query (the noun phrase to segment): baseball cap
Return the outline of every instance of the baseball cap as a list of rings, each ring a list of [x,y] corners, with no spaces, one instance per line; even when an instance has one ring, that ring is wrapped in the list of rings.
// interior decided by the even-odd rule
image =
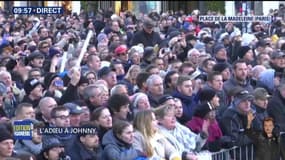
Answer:
[[[276,58],[285,57],[285,56],[284,52],[280,51],[276,51],[272,53],[271,57],[272,59]]]
[[[66,104],[62,105],[70,110],[70,114],[80,114],[84,112],[82,108],[78,105],[74,103],[64,103]]]
[[[29,55],[28,58],[30,61],[36,58],[42,58],[43,60],[44,56],[44,55],[38,51],[35,51]]]
[[[241,101],[247,100],[251,100],[255,97],[251,94],[250,93],[250,92],[244,89],[242,89],[235,94],[235,98],[242,100]]]
[[[271,97],[266,90],[267,89],[262,88],[258,87],[260,88],[256,88],[253,93],[254,98],[257,99],[265,100]]]
[[[126,45],[120,45],[115,49],[114,53],[117,55],[123,54],[127,53],[128,49]]]
[[[164,95],[159,99],[158,103],[159,101],[159,104],[162,104],[166,102],[168,100],[173,99],[175,98],[170,95]]]

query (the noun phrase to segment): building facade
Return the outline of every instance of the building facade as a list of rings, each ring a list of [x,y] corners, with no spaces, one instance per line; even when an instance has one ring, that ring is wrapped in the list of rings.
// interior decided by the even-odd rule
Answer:
[[[11,13],[13,6],[63,6],[67,13],[80,13],[81,8],[86,7],[85,9],[92,12],[96,12],[97,8],[106,9],[111,9],[117,13],[128,10],[133,11],[136,15],[142,13],[148,13],[152,11],[163,12],[171,10],[174,11],[183,10],[186,14],[196,9],[200,9],[201,13],[206,13],[207,9],[206,5],[207,1],[0,1],[0,7],[6,12]],[[243,3],[245,3],[248,11],[252,10],[257,15],[267,15],[270,9],[278,9],[280,3],[285,3],[285,2],[281,1],[225,1],[224,4],[225,11],[225,15],[236,15],[237,11],[239,13]]]

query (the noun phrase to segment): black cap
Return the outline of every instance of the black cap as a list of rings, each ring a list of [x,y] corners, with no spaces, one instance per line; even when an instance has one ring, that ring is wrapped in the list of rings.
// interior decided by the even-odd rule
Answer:
[[[38,51],[35,51],[28,56],[28,60],[30,61],[36,58],[42,58],[43,60],[44,56],[44,55]]]
[[[212,89],[208,88],[210,89],[202,89],[199,93],[199,100],[202,102],[207,101],[211,101],[214,97],[216,95],[216,91]]]
[[[172,39],[172,38],[177,36],[181,34],[178,30],[176,30],[171,32],[170,32],[168,36],[168,39]]]
[[[70,110],[70,114],[74,115],[83,113],[84,112],[82,108],[78,105],[74,103],[64,103],[66,104],[62,105]]]
[[[271,55],[272,60],[273,59],[283,57],[285,57],[285,56],[284,52],[280,51],[274,51]]]
[[[225,69],[230,67],[229,66],[227,63],[218,63],[213,66],[213,71],[221,72],[225,70]]]
[[[110,67],[104,66],[106,67],[101,68],[98,72],[98,78],[101,78],[105,76],[106,75],[107,75],[112,71]]]
[[[175,98],[170,95],[164,95],[158,100],[160,101],[158,101],[160,105],[164,104],[167,100],[173,99]]]
[[[238,55],[239,58],[243,58],[247,52],[251,49],[249,46],[244,46],[240,47]]]
[[[196,116],[202,118],[204,118],[210,111],[214,110],[214,106],[213,108],[209,102],[205,102],[203,103],[202,103],[198,105],[196,111],[195,109],[194,116]]]
[[[13,135],[7,130],[3,128],[0,128],[0,134],[1,132],[0,137],[0,142],[10,139],[14,140],[13,139]]]

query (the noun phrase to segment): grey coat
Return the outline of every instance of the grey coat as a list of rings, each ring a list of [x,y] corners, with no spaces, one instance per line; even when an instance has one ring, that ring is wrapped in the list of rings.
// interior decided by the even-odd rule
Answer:
[[[134,148],[133,147],[132,145],[125,143],[117,138],[113,133],[113,130],[109,130],[104,136],[102,141],[103,149],[103,159],[106,160],[132,160],[140,156],[142,156],[142,152],[139,151]]]

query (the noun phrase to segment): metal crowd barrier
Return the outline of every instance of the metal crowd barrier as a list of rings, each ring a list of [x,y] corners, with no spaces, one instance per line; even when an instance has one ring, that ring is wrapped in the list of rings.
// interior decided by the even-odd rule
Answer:
[[[202,151],[197,154],[198,158],[198,160],[254,160],[254,146],[253,144],[251,145],[239,147],[236,146],[229,149],[223,149],[217,152]],[[280,135],[285,135],[285,132],[281,132]],[[285,144],[281,144],[282,146],[283,148]],[[279,159],[281,160],[281,158]],[[285,136],[284,137],[285,139]]]
[[[211,160],[254,160],[254,150],[253,145],[248,146],[238,147],[236,146],[229,149],[223,149],[217,152],[211,152]]]

